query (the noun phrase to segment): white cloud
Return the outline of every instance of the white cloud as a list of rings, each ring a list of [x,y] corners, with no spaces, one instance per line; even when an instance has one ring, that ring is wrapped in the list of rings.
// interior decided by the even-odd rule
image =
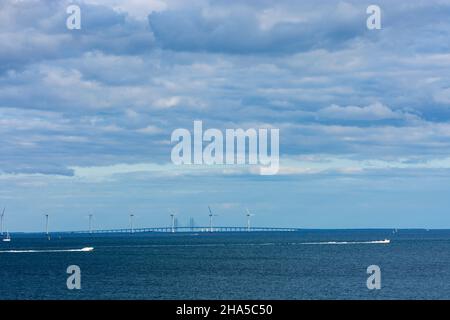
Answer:
[[[332,172],[344,174],[358,174],[368,170],[406,169],[450,169],[450,157],[417,159],[419,158],[400,158],[391,160],[373,159],[368,159],[360,160],[343,157],[327,156],[322,156],[318,155],[313,159],[308,157],[286,158],[281,163],[280,174],[291,175],[328,173]]]
[[[405,117],[404,113],[400,111],[393,111],[388,107],[382,104],[377,102],[377,103],[362,107],[354,106],[350,106],[342,107],[337,105],[333,105],[319,110],[318,115],[322,118],[344,120],[366,120],[371,121],[389,119],[401,119]]]
[[[178,96],[172,96],[174,97],[163,98],[156,100],[154,104],[155,104],[155,106],[162,108],[171,108],[179,105],[181,101],[181,98]]]
[[[306,22],[307,19],[296,12],[291,12],[284,8],[278,7],[276,8],[269,8],[262,11],[258,16],[260,28],[265,31],[270,29],[274,26],[280,23],[295,23]]]
[[[61,114],[54,112],[35,110],[30,110],[15,108],[0,108],[0,131],[11,130],[43,130],[62,131],[70,128],[68,120],[64,118]]]
[[[110,6],[115,10],[119,12],[125,12],[137,19],[141,20],[145,20],[150,13],[155,12],[162,11],[166,9],[167,5],[166,1],[162,0],[125,0],[127,1],[119,0],[85,0],[86,3],[100,5]]]
[[[448,89],[444,89],[437,91],[434,95],[434,100],[439,103],[448,104],[450,104],[450,88],[446,88]]]
[[[175,96],[169,96],[171,97],[166,97],[158,99],[153,103],[157,108],[166,109],[168,109],[178,107],[188,107],[192,109],[203,108],[207,105],[203,102],[203,101],[189,97]]]
[[[162,132],[164,131],[160,128],[156,126],[152,125],[149,125],[143,128],[135,130],[140,133],[151,135],[157,134]]]

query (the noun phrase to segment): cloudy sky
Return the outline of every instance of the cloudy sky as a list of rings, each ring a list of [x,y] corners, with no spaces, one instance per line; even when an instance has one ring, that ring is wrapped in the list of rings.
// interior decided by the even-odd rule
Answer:
[[[245,225],[245,207],[255,212],[254,225],[265,226],[323,228],[385,227],[450,228],[450,0],[376,1],[382,11],[382,30],[368,30],[366,9],[373,1],[259,1],[104,0],[64,1],[0,0],[0,207],[6,206],[6,225],[11,230],[38,231],[43,229],[43,213],[51,214],[51,228],[61,230],[86,228],[88,214],[93,213],[95,228],[127,227],[129,212],[136,214],[136,226],[169,225],[168,207],[176,211],[181,226],[193,217],[198,225],[208,225],[207,204],[217,212],[217,225]],[[177,128],[192,129],[194,120],[202,120],[205,128],[280,128],[281,169],[277,176],[261,176],[249,167],[220,168],[183,166],[177,167],[171,163],[171,132]],[[81,7],[81,30],[68,30],[66,7],[74,2]]]

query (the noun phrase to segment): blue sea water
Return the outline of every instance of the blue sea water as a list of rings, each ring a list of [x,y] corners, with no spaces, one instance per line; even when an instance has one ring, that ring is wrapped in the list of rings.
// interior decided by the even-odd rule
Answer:
[[[304,230],[298,232],[166,234],[139,234],[104,237],[63,237],[53,236],[50,241],[41,236],[15,236],[10,243],[0,243],[0,299],[450,299],[450,230],[399,230],[395,234],[390,230]],[[66,284],[67,276],[66,270],[69,265],[78,265],[81,269],[81,290],[68,290]],[[378,265],[381,269],[381,290],[369,290],[366,285],[368,276],[366,272],[368,265]],[[79,249],[84,247],[95,247],[93,252],[67,252],[63,250]],[[391,240],[390,244],[369,243],[386,238]]]

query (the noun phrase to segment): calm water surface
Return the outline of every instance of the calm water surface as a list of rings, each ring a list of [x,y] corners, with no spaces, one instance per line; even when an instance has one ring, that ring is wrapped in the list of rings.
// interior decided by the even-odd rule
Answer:
[[[297,232],[273,233],[157,234],[149,235],[134,235],[115,237],[54,237],[49,241],[40,236],[33,237],[15,236],[11,243],[0,243],[0,299],[450,299],[450,230],[400,230],[394,235],[391,230],[308,230]],[[380,266],[382,273],[382,289],[371,291],[366,288],[367,267],[374,264]],[[70,265],[77,265],[81,267],[82,290],[68,290],[66,286],[66,268]],[[44,252],[48,250],[61,250],[80,249],[84,247],[95,247],[93,252]],[[386,238],[391,240],[390,244],[369,243]]]

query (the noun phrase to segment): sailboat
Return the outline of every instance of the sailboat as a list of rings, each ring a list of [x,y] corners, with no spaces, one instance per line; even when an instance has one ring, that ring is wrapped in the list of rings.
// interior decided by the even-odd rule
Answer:
[[[4,240],[1,241],[6,242],[10,242],[11,240],[11,238],[8,231],[6,234],[6,237],[2,239]]]

